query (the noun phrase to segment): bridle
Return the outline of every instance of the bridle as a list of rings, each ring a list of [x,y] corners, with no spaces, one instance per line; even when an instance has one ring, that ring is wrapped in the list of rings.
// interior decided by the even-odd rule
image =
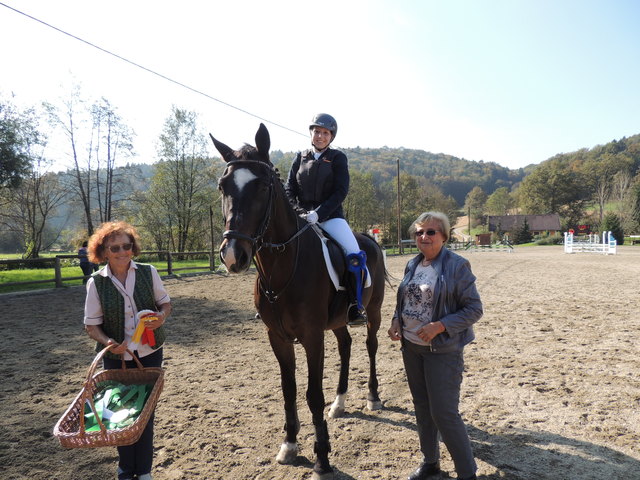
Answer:
[[[270,287],[270,282],[261,264],[256,258],[259,252],[264,248],[269,248],[271,252],[284,253],[288,245],[295,240],[298,247],[299,239],[300,235],[310,228],[311,224],[305,223],[301,228],[298,221],[296,225],[296,232],[284,242],[278,243],[265,242],[264,237],[268,229],[274,212],[275,186],[277,175],[271,165],[261,161],[240,159],[227,162],[227,167],[223,173],[225,175],[229,167],[234,165],[257,164],[267,169],[269,174],[268,198],[263,219],[255,235],[251,236],[234,230],[226,230],[222,235],[224,239],[236,239],[246,241],[251,245],[252,251],[252,258],[257,270],[260,281],[260,287],[262,292],[271,304],[275,303],[291,282],[298,265],[300,248],[296,248],[294,265],[286,283],[278,292],[274,292]]]

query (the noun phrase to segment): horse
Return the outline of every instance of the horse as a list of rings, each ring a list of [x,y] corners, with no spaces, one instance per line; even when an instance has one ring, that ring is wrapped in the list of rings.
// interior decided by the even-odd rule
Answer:
[[[278,464],[294,464],[298,454],[297,435],[300,429],[296,401],[296,359],[294,345],[301,344],[305,351],[308,369],[308,382],[306,397],[315,430],[313,480],[328,480],[334,478],[328,455],[331,450],[327,425],[324,415],[323,373],[324,365],[324,331],[332,330],[337,340],[341,365],[336,398],[329,412],[330,418],[344,414],[352,340],[347,327],[348,297],[332,284],[323,256],[321,239],[312,226],[299,216],[287,197],[278,172],[269,159],[270,135],[264,124],[260,124],[255,137],[255,147],[247,144],[236,151],[209,135],[227,165],[217,184],[221,193],[225,232],[220,247],[220,258],[229,273],[245,273],[254,261],[257,273],[254,291],[255,308],[267,328],[270,345],[279,365],[285,412],[285,438],[276,457]],[[366,252],[371,284],[362,292],[368,320],[366,343],[369,359],[367,407],[372,410],[381,409],[376,369],[377,335],[381,321],[381,309],[387,277],[382,250],[372,237],[362,234],[356,234],[359,245]]]

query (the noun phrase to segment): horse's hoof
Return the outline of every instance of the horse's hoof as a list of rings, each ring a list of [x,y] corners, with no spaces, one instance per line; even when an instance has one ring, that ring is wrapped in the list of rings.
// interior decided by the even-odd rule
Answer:
[[[335,399],[331,406],[328,414],[330,418],[338,418],[344,415],[345,411],[346,411],[345,407],[346,401],[346,393],[338,394]]]
[[[280,464],[292,464],[296,460],[298,453],[298,447],[297,443],[292,443],[286,442],[281,445],[279,453],[276,457],[276,461]]]
[[[332,405],[327,415],[331,418],[338,418],[342,417],[345,413],[345,408],[340,406]]]
[[[323,473],[319,473],[315,471],[314,471],[312,475],[311,480],[333,480],[334,478],[334,472],[332,471]]]
[[[382,403],[380,400],[375,401],[367,400],[367,409],[371,411],[380,410],[383,408]]]

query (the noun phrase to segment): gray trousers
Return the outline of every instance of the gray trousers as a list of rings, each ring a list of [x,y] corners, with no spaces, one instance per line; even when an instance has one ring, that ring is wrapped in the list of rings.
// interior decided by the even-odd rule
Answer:
[[[462,381],[464,362],[462,350],[449,353],[432,353],[430,347],[418,345],[404,339],[402,353],[409,386],[413,400],[421,450],[427,463],[439,462],[440,454],[438,432],[453,459],[458,477],[465,478],[473,476],[477,470],[467,430],[459,412],[460,389]]]

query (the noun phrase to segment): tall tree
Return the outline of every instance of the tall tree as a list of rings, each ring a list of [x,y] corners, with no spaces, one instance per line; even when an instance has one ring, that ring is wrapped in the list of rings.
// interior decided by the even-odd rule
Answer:
[[[614,188],[613,181],[614,176],[617,172],[630,169],[632,165],[632,160],[623,154],[619,154],[620,145],[616,142],[611,144],[605,149],[606,153],[591,157],[584,165],[583,168],[593,192],[593,196],[598,206],[599,221],[603,221],[605,206],[611,197]]]
[[[120,157],[127,159],[132,155],[133,149],[132,141],[133,133],[129,127],[124,123],[121,117],[107,99],[102,98],[91,107],[91,115],[93,123],[93,132],[96,138],[95,144],[95,165],[96,193],[100,222],[106,222],[111,220],[113,215],[114,193],[116,162]]]
[[[487,195],[481,187],[475,186],[467,195],[465,201],[465,211],[469,213],[470,216],[469,221],[471,225],[478,225],[482,223],[483,215],[487,199]]]
[[[94,225],[92,213],[92,191],[95,184],[94,179],[93,156],[94,150],[92,142],[93,138],[92,134],[87,137],[86,125],[89,121],[84,101],[81,97],[80,85],[71,86],[68,97],[61,98],[59,104],[44,102],[44,107],[48,113],[50,124],[56,129],[60,130],[68,140],[74,180],[74,184],[70,186],[76,193],[82,205],[88,235],[93,235]]]
[[[209,215],[209,208],[215,195],[215,170],[207,156],[207,144],[205,136],[199,132],[196,113],[181,109],[173,106],[171,114],[166,120],[161,134],[158,153],[160,160],[156,165],[156,171],[147,198],[159,218],[163,218],[170,249],[180,252],[186,251],[194,245],[199,245],[203,238],[202,231],[206,232]]]
[[[583,215],[586,207],[591,199],[591,193],[585,177],[580,171],[573,168],[559,157],[541,164],[529,175],[524,179],[517,192],[518,204],[523,214],[541,214],[556,213],[563,217],[568,224],[576,224]]]
[[[351,170],[350,175],[350,186],[349,193],[343,204],[346,216],[351,227],[355,231],[365,232],[379,222],[381,212],[378,204],[375,200],[375,189],[373,181],[373,176],[370,172],[364,174],[360,172]]]
[[[513,209],[515,202],[514,198],[511,195],[507,187],[500,187],[493,192],[487,199],[484,212],[489,215],[506,215]]]
[[[5,189],[0,192],[0,204],[4,206],[0,211],[0,222],[7,231],[17,234],[21,240],[24,258],[38,258],[41,250],[48,247],[59,236],[60,232],[53,232],[50,226],[51,218],[66,201],[67,197],[67,191],[60,187],[57,175],[46,172],[50,162],[45,159],[43,154],[45,145],[44,137],[36,135],[29,138],[24,145],[24,153],[30,159],[31,167],[26,175],[18,186],[9,191]]]
[[[33,110],[21,112],[12,104],[7,101],[0,99],[0,188],[13,188],[18,186],[22,178],[28,175],[32,163],[32,159],[27,151],[30,145],[38,141],[40,135],[37,129]]]

